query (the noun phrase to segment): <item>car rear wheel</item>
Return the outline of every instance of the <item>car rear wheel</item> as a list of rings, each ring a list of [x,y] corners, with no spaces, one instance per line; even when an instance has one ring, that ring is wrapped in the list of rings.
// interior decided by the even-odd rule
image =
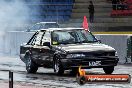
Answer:
[[[112,74],[114,70],[114,66],[110,66],[112,67],[104,67],[103,69],[106,74]]]
[[[36,73],[38,69],[38,67],[32,60],[30,55],[27,55],[26,58],[26,67],[27,73]]]
[[[60,75],[64,74],[64,69],[62,64],[61,63],[60,59],[59,59],[56,57],[55,56],[54,63],[54,72],[58,75]]]

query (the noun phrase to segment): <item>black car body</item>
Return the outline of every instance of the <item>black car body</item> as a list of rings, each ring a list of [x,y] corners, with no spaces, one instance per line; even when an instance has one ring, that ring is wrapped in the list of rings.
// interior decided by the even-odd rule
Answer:
[[[70,69],[74,72],[76,72],[76,70],[81,64],[82,68],[103,68],[105,72],[105,73],[110,74],[114,71],[114,66],[116,66],[118,62],[119,59],[116,53],[115,49],[107,45],[100,43],[94,36],[90,31],[87,31],[82,28],[51,28],[49,29],[43,29],[41,30],[36,32],[28,42],[27,44],[20,46],[20,57],[23,62],[25,62],[26,66],[26,69],[28,73],[34,73],[37,71],[38,67],[41,67],[54,68],[54,71],[59,74],[63,74],[64,72],[64,70]]]

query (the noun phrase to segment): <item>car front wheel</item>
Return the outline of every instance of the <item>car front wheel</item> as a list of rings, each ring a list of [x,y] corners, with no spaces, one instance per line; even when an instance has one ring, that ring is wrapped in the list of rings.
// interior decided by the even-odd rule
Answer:
[[[36,73],[37,69],[38,71],[38,66],[33,62],[30,55],[28,55],[24,58],[26,58],[26,67],[27,73]]]
[[[60,59],[59,59],[56,57],[55,56],[54,63],[54,72],[58,75],[60,75],[64,74],[64,69],[62,64],[61,63]]]
[[[114,70],[114,66],[110,66],[112,67],[104,67],[103,69],[106,74],[112,74]]]

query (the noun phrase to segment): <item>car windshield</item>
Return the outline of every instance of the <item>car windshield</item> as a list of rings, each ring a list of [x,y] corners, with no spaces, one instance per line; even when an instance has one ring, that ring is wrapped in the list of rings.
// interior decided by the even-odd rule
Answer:
[[[91,33],[91,32],[83,30],[82,29],[78,30],[74,29],[76,30],[64,30],[54,31],[52,34],[52,43],[53,45],[62,44],[69,44],[84,43],[90,43],[97,42],[97,40]]]

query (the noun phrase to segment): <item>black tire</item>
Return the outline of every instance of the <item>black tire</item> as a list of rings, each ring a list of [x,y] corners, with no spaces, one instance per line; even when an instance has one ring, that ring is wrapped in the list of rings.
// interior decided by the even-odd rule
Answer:
[[[110,66],[112,67],[104,67],[103,69],[106,74],[112,74],[114,70],[114,66]]]
[[[54,60],[54,72],[58,75],[63,75],[64,73],[64,69],[62,64],[59,58],[55,57]]]
[[[26,67],[27,73],[36,73],[38,69],[38,67],[32,60],[30,55],[27,55],[25,56],[26,60]]]
[[[80,85],[84,85],[87,81],[87,80],[84,76],[81,76],[77,77],[77,83]]]

